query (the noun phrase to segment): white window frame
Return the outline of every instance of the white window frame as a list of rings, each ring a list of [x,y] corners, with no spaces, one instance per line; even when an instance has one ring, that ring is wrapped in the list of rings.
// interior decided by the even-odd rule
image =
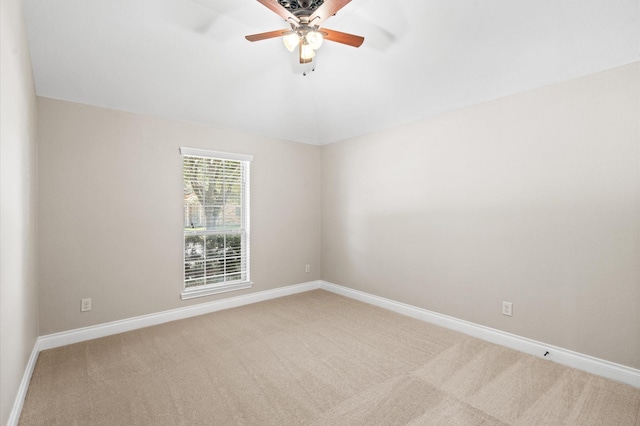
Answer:
[[[251,288],[253,283],[250,280],[250,176],[250,163],[253,159],[253,156],[249,155],[182,147],[179,152],[182,156],[183,172],[183,182],[184,180],[184,165],[186,157],[192,157],[213,158],[223,160],[240,161],[242,168],[242,217],[241,232],[244,238],[244,258],[242,262],[245,266],[242,272],[244,276],[242,280],[222,282],[222,283],[207,284],[191,287],[185,287],[186,283],[185,264],[186,260],[185,247],[185,240],[188,235],[204,235],[208,232],[207,230],[190,233],[184,230],[184,216],[183,220],[183,253],[182,266],[183,264],[182,276],[183,290],[181,294],[181,299],[185,300],[227,292]]]

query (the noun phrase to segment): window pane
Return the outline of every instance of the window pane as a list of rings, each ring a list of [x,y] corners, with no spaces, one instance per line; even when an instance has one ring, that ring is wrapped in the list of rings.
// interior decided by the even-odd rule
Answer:
[[[187,236],[185,239],[185,261],[184,265],[185,269],[185,286],[187,287],[199,285],[203,285],[205,283],[204,240],[203,236]]]
[[[222,228],[223,220],[223,206],[205,206],[206,222],[206,228],[209,230],[217,230]]]
[[[206,260],[206,273],[207,279],[209,283],[214,282],[222,281],[224,277],[224,262],[220,259],[213,260]]]
[[[225,239],[224,235],[208,235],[206,238],[206,255],[208,259],[212,259],[217,257],[221,257],[221,255],[224,251]]]
[[[223,175],[224,161],[217,159],[206,159],[206,167],[205,171],[206,177],[206,190],[204,193],[203,203],[210,205],[219,204],[221,200],[223,185],[221,179]]]
[[[203,208],[197,201],[193,202],[190,200],[187,202],[185,202],[184,213],[184,226],[185,230],[193,230],[204,227],[204,212]]]
[[[204,259],[204,236],[185,236],[185,260],[194,261]]]
[[[240,229],[242,220],[242,209],[240,205],[234,204],[226,204],[224,211],[224,223],[225,229]]]
[[[232,235],[227,235],[225,247],[225,274],[230,275],[227,280],[239,279],[240,278],[235,278],[236,274],[241,271],[242,262],[241,261],[241,238],[239,234],[230,234]]]

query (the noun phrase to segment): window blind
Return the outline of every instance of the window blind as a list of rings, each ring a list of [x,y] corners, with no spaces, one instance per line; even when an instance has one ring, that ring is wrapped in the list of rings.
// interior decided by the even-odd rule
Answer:
[[[249,281],[249,167],[252,156],[186,148],[181,148],[183,159],[184,215],[183,227],[184,231],[184,283],[185,291],[220,288],[234,289],[228,285],[235,283],[244,283]]]

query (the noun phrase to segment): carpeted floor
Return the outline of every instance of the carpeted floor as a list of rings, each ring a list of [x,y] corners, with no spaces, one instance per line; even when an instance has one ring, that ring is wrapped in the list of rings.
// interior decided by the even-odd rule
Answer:
[[[291,296],[41,352],[32,378],[19,425],[406,425],[591,425],[640,426],[640,389],[594,376],[320,290]]]

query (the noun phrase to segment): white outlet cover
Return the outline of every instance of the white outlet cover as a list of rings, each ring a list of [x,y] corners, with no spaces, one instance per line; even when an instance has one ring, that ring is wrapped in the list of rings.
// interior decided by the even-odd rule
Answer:
[[[502,314],[508,316],[512,316],[512,303],[510,302],[503,301],[502,304]]]
[[[91,311],[91,298],[86,298],[88,299],[81,299],[81,312]]]

